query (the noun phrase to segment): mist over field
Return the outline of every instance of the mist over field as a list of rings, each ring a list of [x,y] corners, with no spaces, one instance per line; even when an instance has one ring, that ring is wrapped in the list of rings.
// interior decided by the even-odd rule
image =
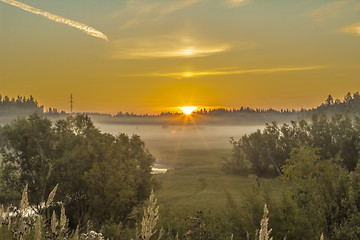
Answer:
[[[157,162],[163,164],[175,163],[174,162],[173,158],[182,151],[187,150],[212,151],[217,150],[227,150],[231,151],[232,146],[230,143],[230,138],[233,137],[237,139],[248,133],[264,128],[264,125],[246,126],[206,125],[196,126],[189,123],[184,126],[179,125],[173,126],[152,125],[116,124],[108,124],[95,121],[95,126],[99,128],[102,132],[106,132],[115,135],[120,133],[124,133],[130,136],[134,134],[141,136],[141,138],[145,143],[150,152],[157,158]]]

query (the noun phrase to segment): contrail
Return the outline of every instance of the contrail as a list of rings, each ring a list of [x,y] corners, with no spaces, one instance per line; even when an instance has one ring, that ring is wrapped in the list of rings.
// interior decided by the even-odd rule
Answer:
[[[51,13],[38,9],[22,3],[18,2],[14,0],[0,0],[1,1],[8,4],[18,7],[24,10],[35,14],[40,15],[48,19],[56,22],[65,24],[78,29],[89,35],[100,38],[104,40],[108,41],[108,39],[106,35],[99,31],[93,28],[82,23],[71,20]]]

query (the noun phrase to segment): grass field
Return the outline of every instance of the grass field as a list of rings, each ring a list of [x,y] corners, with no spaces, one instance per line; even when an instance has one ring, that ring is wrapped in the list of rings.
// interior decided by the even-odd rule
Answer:
[[[160,163],[170,166],[174,166],[174,168],[169,170],[166,174],[162,174],[154,176],[161,186],[155,191],[155,195],[158,200],[160,219],[159,225],[170,226],[180,231],[184,231],[186,217],[195,215],[197,211],[201,211],[211,218],[215,218],[228,212],[241,211],[242,201],[248,201],[249,195],[254,194],[258,186],[255,178],[249,178],[246,176],[241,176],[224,173],[221,169],[221,162],[224,157],[229,157],[232,148],[228,149],[213,149],[209,150],[199,149],[181,149],[176,152],[176,157],[166,159],[174,159]],[[280,197],[280,185],[279,180],[259,178],[261,188],[266,188],[272,196]],[[164,150],[163,154],[172,154]]]
[[[221,168],[221,164],[224,158],[228,158],[231,154],[232,146],[229,142],[231,136],[237,139],[245,134],[255,131],[263,126],[195,126],[169,127],[141,125],[133,125],[99,124],[101,131],[112,133],[123,132],[130,135],[134,133],[140,135],[149,150],[156,158],[156,162],[170,171],[164,174],[154,175],[154,179],[159,183],[155,190],[155,196],[158,200],[160,218],[158,224],[166,229],[171,229],[175,235],[178,231],[180,236],[186,232],[189,225],[189,220],[184,220],[189,216],[195,217],[201,211],[202,215],[212,232],[216,232],[214,239],[230,239],[230,233],[238,234],[235,239],[239,239],[239,233],[245,233],[247,229],[237,229],[247,224],[242,221],[251,221],[253,226],[257,228],[262,217],[264,202],[259,203],[259,211],[251,216],[258,216],[254,220],[244,215],[250,211],[242,211],[247,207],[243,203],[252,202],[259,189],[256,179],[232,174],[225,173]],[[280,182],[276,179],[259,178],[260,188],[276,198],[280,196]],[[251,231],[255,232],[255,228],[251,227]],[[219,237],[223,232],[225,237]]]

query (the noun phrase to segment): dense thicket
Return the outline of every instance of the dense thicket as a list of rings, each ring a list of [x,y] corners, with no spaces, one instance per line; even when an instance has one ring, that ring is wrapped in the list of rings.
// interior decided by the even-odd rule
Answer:
[[[277,239],[319,239],[322,232],[326,239],[360,239],[359,221],[360,217],[360,189],[359,185],[360,175],[360,168],[359,164],[353,172],[349,172],[336,161],[327,159],[321,159],[317,150],[309,147],[302,147],[293,149],[283,168],[283,174],[280,179],[282,186],[279,190],[280,196],[276,197],[272,195],[267,194],[271,186],[263,185],[247,198],[239,212],[245,212],[248,219],[261,219],[261,211],[265,203],[267,203],[270,211],[269,218],[269,225],[273,229],[272,236]],[[257,227],[255,222],[247,221],[244,228],[251,233]]]
[[[297,122],[293,121],[289,124],[284,124],[280,126],[275,122],[271,124],[267,124],[264,130],[259,130],[248,135],[244,135],[241,139],[237,140],[232,139],[233,149],[232,157],[223,167],[235,171],[244,171],[249,168],[254,172],[261,175],[270,171],[281,172],[282,167],[290,156],[291,150],[306,145],[319,149],[319,155],[320,159],[333,159],[337,158],[341,159],[341,164],[350,171],[354,170],[357,164],[359,158],[360,142],[360,118],[352,116],[348,114],[344,115],[336,114],[329,118],[324,114],[318,115],[314,114],[310,123],[304,120]]]
[[[10,124],[1,127],[1,144],[0,151],[2,160],[1,165],[1,195],[2,201],[12,201],[20,196],[23,187],[28,183],[29,199],[34,203],[42,202],[56,184],[60,184],[57,194],[58,198],[66,204],[67,213],[70,218],[72,224],[77,224],[79,220],[94,219],[99,222],[123,220],[135,205],[149,196],[150,190],[151,167],[154,162],[154,158],[146,149],[144,144],[138,136],[129,137],[123,134],[116,136],[102,133],[96,128],[87,116],[81,115],[70,117],[65,120],[60,120],[54,125],[47,119],[34,114],[27,118],[19,118]]]

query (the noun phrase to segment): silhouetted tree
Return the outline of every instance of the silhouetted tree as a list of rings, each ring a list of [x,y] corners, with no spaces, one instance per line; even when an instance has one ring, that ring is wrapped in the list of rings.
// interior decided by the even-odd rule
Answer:
[[[330,94],[326,100],[325,99],[325,104],[328,106],[333,105],[334,101],[332,96]]]

